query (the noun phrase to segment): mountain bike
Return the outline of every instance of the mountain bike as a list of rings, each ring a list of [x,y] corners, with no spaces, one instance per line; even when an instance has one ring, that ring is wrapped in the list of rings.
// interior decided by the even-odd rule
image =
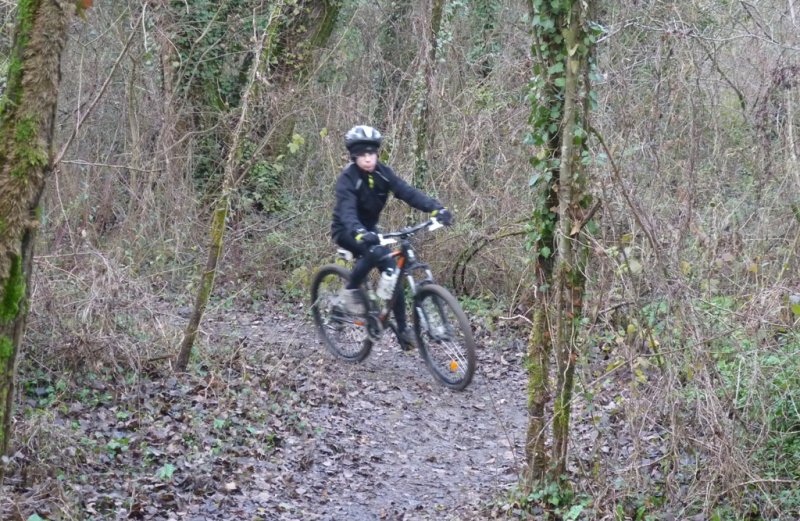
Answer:
[[[351,315],[345,311],[341,291],[350,279],[350,270],[340,264],[327,264],[318,269],[311,283],[311,311],[320,339],[335,356],[352,363],[363,361],[370,353],[373,345],[388,328],[397,333],[395,324],[391,317],[394,302],[407,285],[413,307],[414,332],[419,352],[433,375],[441,384],[456,390],[463,390],[471,382],[476,366],[475,344],[470,324],[456,298],[445,288],[436,284],[429,266],[419,261],[410,239],[423,230],[433,231],[444,226],[433,218],[425,222],[393,232],[379,235],[382,245],[392,245],[392,254],[400,271],[398,280],[388,301],[380,299],[376,296],[374,280],[368,278],[360,290],[361,300],[366,303],[366,315]],[[348,250],[338,249],[337,254],[339,263],[351,264],[354,258]],[[421,281],[417,282],[414,273],[422,273]]]

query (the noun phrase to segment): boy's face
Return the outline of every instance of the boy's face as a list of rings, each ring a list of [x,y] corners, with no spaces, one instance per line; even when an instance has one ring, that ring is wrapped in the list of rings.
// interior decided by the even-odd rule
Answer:
[[[373,152],[366,152],[356,156],[355,161],[358,167],[365,171],[369,172],[373,172],[375,170],[377,163],[377,153]]]

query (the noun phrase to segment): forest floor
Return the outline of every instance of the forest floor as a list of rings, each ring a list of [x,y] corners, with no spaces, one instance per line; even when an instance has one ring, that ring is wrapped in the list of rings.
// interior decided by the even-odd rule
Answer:
[[[25,417],[8,477],[0,495],[0,516],[3,520],[58,519],[292,520],[483,519],[491,502],[504,498],[517,483],[524,464],[523,448],[526,424],[526,378],[523,371],[524,337],[478,332],[478,370],[468,390],[456,393],[437,384],[416,351],[403,353],[391,333],[384,336],[364,363],[349,364],[335,358],[318,342],[311,323],[297,308],[283,312],[229,311],[209,313],[203,323],[204,345],[229,345],[197,365],[191,374],[174,377],[157,370],[116,382],[97,377],[67,386],[48,380],[23,382],[18,414]]]

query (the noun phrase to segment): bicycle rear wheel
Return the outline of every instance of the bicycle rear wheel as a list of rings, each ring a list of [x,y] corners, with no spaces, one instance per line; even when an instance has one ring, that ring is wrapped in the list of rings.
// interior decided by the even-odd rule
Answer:
[[[362,361],[368,356],[372,348],[372,341],[369,337],[366,322],[363,317],[354,316],[345,312],[341,301],[340,292],[349,280],[350,272],[339,265],[330,264],[322,267],[318,270],[311,284],[311,306],[312,314],[320,339],[333,354],[340,358],[353,363]]]
[[[420,287],[414,299],[414,325],[419,349],[432,374],[444,385],[456,390],[461,390],[467,387],[471,381],[476,367],[475,345],[469,321],[455,298],[444,288],[435,284],[427,284]]]

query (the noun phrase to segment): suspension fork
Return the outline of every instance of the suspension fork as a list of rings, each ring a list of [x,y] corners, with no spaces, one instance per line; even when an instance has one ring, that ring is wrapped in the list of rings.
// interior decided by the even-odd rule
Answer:
[[[408,260],[406,268],[405,275],[409,283],[411,290],[412,297],[417,295],[417,286],[416,281],[413,276],[413,272],[418,271],[423,271],[425,275],[420,284],[430,283],[434,281],[432,273],[428,264],[419,262],[413,249],[411,248],[410,243],[404,245],[406,248],[406,257]]]
[[[407,281],[411,292],[412,300],[417,292],[417,284],[412,272],[419,270],[424,270],[425,276],[422,282],[433,281],[433,275],[428,265],[418,262],[415,253],[408,240],[402,240],[399,248],[393,251],[391,255],[396,258],[396,265],[400,272],[392,295],[378,315],[378,318],[382,325],[385,325],[394,307],[395,303],[403,289],[403,278]]]

